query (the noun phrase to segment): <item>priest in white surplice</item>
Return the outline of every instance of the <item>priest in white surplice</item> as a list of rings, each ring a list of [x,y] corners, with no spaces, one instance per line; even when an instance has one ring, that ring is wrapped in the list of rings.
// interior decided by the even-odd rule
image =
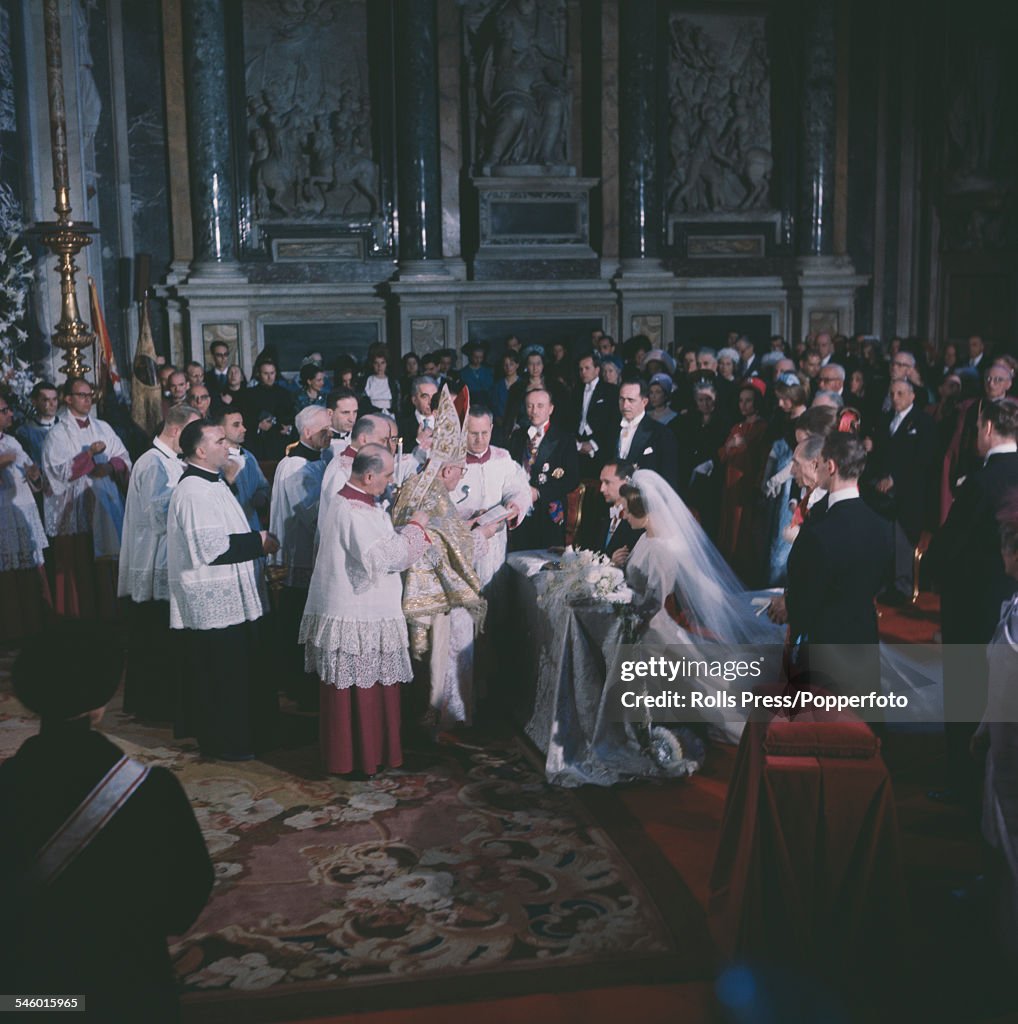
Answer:
[[[483,407],[471,407],[466,422],[466,465],[462,479],[451,498],[462,516],[470,519],[499,505],[514,513],[502,529],[492,535],[488,544],[480,548],[474,565],[487,597],[489,585],[505,562],[507,546],[507,531],[523,520],[533,506],[529,481],[523,467],[513,460],[508,450],[491,445],[493,414]]]
[[[61,389],[65,406],[43,444],[43,471],[49,488],[44,499],[45,529],[51,540],[55,574],[54,606],[56,613],[67,617],[116,618],[117,566],[121,543],[124,508],[122,493],[126,488],[131,462],[127,450],[110,425],[92,415],[93,391],[91,383],[81,378],[68,378]]]
[[[320,732],[323,763],[328,773],[347,774],[357,770],[371,776],[381,767],[399,767],[402,763],[400,685],[413,679],[408,649],[407,624],[402,611],[402,572],[415,562],[429,545],[426,516],[421,516],[397,532],[377,501],[392,481],[394,465],[391,453],[380,445],[364,445],[355,456],[350,477],[329,507],[329,513],[322,524],[321,541],[299,637],[306,645],[306,666],[320,677]]]
[[[332,502],[350,478],[353,462],[359,449],[369,444],[387,446],[389,435],[388,419],[378,414],[369,414],[359,418],[353,426],[349,443],[339,452],[332,448],[333,454],[327,463],[323,479],[318,514],[318,533],[320,537],[329,514]]]
[[[304,647],[297,640],[314,564],[314,543],[325,463],[322,457],[331,440],[331,413],[323,407],[311,405],[297,413],[294,424],[300,440],[287,448],[287,455],[278,463],[273,480],[269,524],[280,543],[280,550],[267,561],[279,569],[282,576],[276,617],[278,626],[276,643],[284,685],[288,696],[299,704],[302,710],[314,711],[318,706],[317,679],[304,672]]]
[[[8,400],[0,393],[0,643],[16,643],[42,631],[50,603],[43,553],[47,540],[36,504],[35,494],[42,486],[41,472],[18,441],[9,433],[14,416]]]
[[[168,408],[161,433],[153,441],[153,447],[140,456],[131,474],[126,502],[123,541],[119,566],[118,596],[129,599],[129,629],[124,691],[124,710],[146,719],[159,720],[172,719],[175,714],[180,665],[180,646],[174,643],[169,624],[169,594],[167,560],[167,519],[172,492],[186,467],[180,457],[180,434],[188,424],[202,417],[190,406],[180,405]]]
[[[278,541],[270,534],[252,530],[235,496],[220,475],[229,460],[229,445],[223,429],[197,421],[184,428],[179,439],[187,466],[171,497],[167,526],[167,539],[171,629],[182,631],[184,668],[181,704],[176,721],[176,735],[196,735],[203,755],[230,760],[247,760],[271,745],[277,701],[264,655],[259,622],[267,611],[255,570],[262,556],[278,551]]]

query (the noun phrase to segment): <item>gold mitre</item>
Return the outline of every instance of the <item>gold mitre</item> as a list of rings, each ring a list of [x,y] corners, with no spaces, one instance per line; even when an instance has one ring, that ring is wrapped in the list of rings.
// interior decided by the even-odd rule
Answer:
[[[439,399],[428,457],[428,461],[437,465],[465,462],[467,447],[466,432],[464,428],[465,413],[469,403],[469,390],[464,386],[454,400],[450,392],[447,384],[443,384]]]

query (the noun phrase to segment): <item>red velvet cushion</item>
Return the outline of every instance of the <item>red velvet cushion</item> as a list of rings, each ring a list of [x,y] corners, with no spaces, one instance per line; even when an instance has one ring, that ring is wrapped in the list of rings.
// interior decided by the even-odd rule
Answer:
[[[823,722],[792,720],[776,718],[769,723],[763,743],[765,753],[769,756],[848,758],[868,759],[878,755],[881,743],[866,723],[848,718]]]

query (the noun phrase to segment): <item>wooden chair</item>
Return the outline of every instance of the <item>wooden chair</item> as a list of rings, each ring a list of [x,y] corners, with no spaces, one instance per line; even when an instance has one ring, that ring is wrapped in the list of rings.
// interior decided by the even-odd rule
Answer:
[[[917,603],[920,592],[920,576],[922,560],[927,550],[932,539],[932,533],[928,531],[923,531],[913,553],[913,586],[911,602],[914,606]]]
[[[582,483],[566,495],[565,504],[565,543],[568,547],[573,544],[581,525],[583,510],[583,503],[586,492],[586,485]]]

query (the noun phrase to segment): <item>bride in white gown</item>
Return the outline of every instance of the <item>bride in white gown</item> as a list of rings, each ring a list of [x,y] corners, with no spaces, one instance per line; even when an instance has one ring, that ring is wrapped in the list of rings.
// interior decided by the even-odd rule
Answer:
[[[755,651],[766,658],[766,678],[746,678],[730,682],[698,679],[695,686],[710,696],[722,690],[735,693],[761,682],[779,682],[780,654],[784,644],[784,627],[772,624],[761,612],[770,595],[747,591],[683,502],[664,479],[652,471],[638,470],[622,493],[627,502],[630,525],[645,530],[626,564],[626,580],[634,594],[634,605],[647,625],[639,643],[651,657],[663,645],[694,645],[703,656],[711,659],[742,658]],[[941,716],[939,664],[922,664],[913,656],[918,650],[881,644],[881,682],[883,691],[908,692],[911,719],[935,722]],[[737,709],[707,711],[703,717],[723,739],[739,740],[747,713]]]
[[[774,625],[753,606],[754,594],[746,590],[684,503],[665,480],[653,471],[639,470],[633,475],[631,485],[622,489],[630,525],[645,531],[634,547],[625,568],[627,582],[634,593],[634,605],[646,625],[639,642],[650,657],[658,652],[654,649],[667,645],[690,645],[698,655],[714,660],[766,656],[769,667],[779,665],[784,639],[784,628]],[[725,739],[738,740],[744,724],[744,712],[712,709],[702,715]],[[697,678],[694,687],[712,698],[721,690],[733,692],[765,680],[747,677],[733,682]]]

